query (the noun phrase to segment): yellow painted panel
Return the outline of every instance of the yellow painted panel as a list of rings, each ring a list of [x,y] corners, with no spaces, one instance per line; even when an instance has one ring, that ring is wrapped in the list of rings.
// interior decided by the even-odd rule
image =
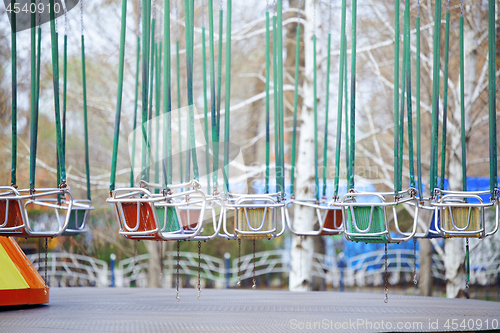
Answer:
[[[0,290],[13,289],[26,289],[30,287],[12,261],[2,245],[0,243]]]

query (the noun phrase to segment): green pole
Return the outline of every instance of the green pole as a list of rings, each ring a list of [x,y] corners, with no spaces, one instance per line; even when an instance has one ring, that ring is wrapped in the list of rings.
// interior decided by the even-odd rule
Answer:
[[[464,63],[464,19],[463,14],[461,14],[460,21],[460,100],[461,120],[462,158],[462,190],[467,192],[467,160],[465,130],[465,103],[464,94],[465,84],[464,80],[465,76]],[[448,42],[449,37],[447,34],[446,38],[446,42]],[[447,14],[447,21],[449,16],[449,11]],[[446,60],[446,71],[447,69],[447,59]],[[448,28],[448,20],[447,22],[447,30]],[[447,75],[444,76],[447,78]]]
[[[217,116],[216,106],[215,77],[215,68],[214,61],[215,57],[214,50],[214,34],[213,11],[213,0],[209,0],[208,3],[209,33],[210,45],[210,80],[211,102],[211,111],[212,133],[212,143],[213,165],[213,174],[212,172],[214,190],[217,189],[218,183],[218,158],[219,138],[218,125],[219,119]]]
[[[395,0],[395,30],[394,67],[394,190],[396,194],[398,191],[399,167],[399,108],[398,104],[399,100],[399,45],[400,41],[399,14],[400,0]]]
[[[489,45],[488,43],[489,87],[489,120],[490,164],[490,188],[492,197],[497,186],[497,141],[496,134],[497,136],[496,115],[496,70],[495,66],[496,62],[495,39],[495,0],[489,0],[488,13],[488,37]]]
[[[318,151],[318,133],[317,135],[318,130],[317,99],[317,64],[316,49],[317,51],[316,44],[316,35],[314,31],[313,38],[313,89],[314,101],[313,105],[314,119],[314,167],[315,193],[316,201],[319,201],[319,189],[318,160],[319,156]]]
[[[142,69],[142,138],[141,171],[141,180],[147,180],[147,171],[146,162],[148,146],[147,142],[148,138],[146,126],[148,119],[148,99],[149,77],[149,43],[150,39],[149,20],[150,19],[148,6],[149,2],[148,0],[142,0],[142,33],[143,37],[142,46],[142,56],[143,54]]]
[[[448,95],[448,78],[449,68],[448,64],[449,60],[449,39],[450,19],[449,4],[448,2],[446,15],[445,36],[444,64],[444,76],[443,80],[444,86],[443,100],[442,121],[442,140],[441,161],[441,165],[440,188],[444,189],[445,174],[446,160],[446,152],[447,130],[447,117]],[[462,115],[462,123],[465,115]],[[464,140],[464,132],[462,132]],[[466,155],[463,155],[464,160]]]
[[[51,23],[51,37],[52,59],[53,72],[54,94],[55,115],[57,147],[58,161],[60,164],[60,170],[61,174],[60,185],[65,184],[66,180],[65,163],[65,157],[63,153],[62,140],[61,125],[60,112],[59,89],[59,71],[58,60],[57,37],[55,30],[55,21],[54,4],[54,0],[50,0],[51,11],[50,15]]]
[[[85,154],[86,178],[86,189],[87,199],[90,200],[91,198],[90,170],[89,146],[88,133],[88,128],[87,105],[87,100],[86,77],[85,50],[85,47],[83,31],[83,21],[82,24],[82,32],[81,39],[82,51],[81,49],[82,55],[82,76],[83,98],[83,105],[84,127]]]
[[[420,87],[420,62],[421,58],[420,47],[420,6],[417,10],[418,15],[416,21],[416,104],[417,139],[417,166],[418,188],[418,193],[421,200],[423,197],[422,174],[421,169],[421,118],[420,95],[421,94]]]
[[[153,112],[153,96],[155,89],[155,70],[156,54],[155,31],[155,17],[152,21],[151,32],[151,39],[150,43],[151,47],[150,53],[152,58],[149,60],[151,64],[150,68],[149,85],[149,103],[148,110],[149,108],[148,123],[148,130],[147,137],[145,140],[147,144],[146,156],[146,160],[148,164],[146,171],[146,181],[150,181],[150,173],[151,165],[150,167],[151,155],[151,146],[153,142],[154,135],[153,137],[152,127],[153,121],[152,122]]]
[[[132,145],[131,162],[130,183],[130,187],[134,187],[134,173],[135,161],[136,139],[137,118],[138,100],[139,82],[140,60],[140,48],[141,40],[139,35],[137,38],[136,62],[136,70],[135,85],[134,108],[133,132]]]
[[[13,10],[11,13],[11,35],[12,57],[12,141],[11,145],[12,149],[11,177],[11,185],[16,185],[17,153],[17,36],[16,31],[17,29],[16,14]],[[13,8],[16,0],[11,0],[11,8]],[[32,98],[34,99],[35,95],[33,93]],[[34,26],[31,30],[35,31]],[[32,52],[34,52],[34,48],[32,48]]]
[[[156,82],[155,91],[155,132],[154,136],[155,140],[155,163],[154,165],[155,175],[154,179],[156,184],[160,184],[160,174],[159,165],[160,157],[159,153],[160,137],[160,99],[161,85],[160,87],[161,79],[161,61],[160,57],[161,53],[161,41],[160,43],[156,43],[155,48],[156,53],[155,60],[155,78]],[[155,192],[159,192],[159,189],[155,189]]]
[[[176,42],[176,67],[177,89],[178,112],[178,130],[179,128],[178,135],[179,157],[179,163],[180,179],[181,183],[184,182],[183,171],[182,148],[182,143],[181,110],[181,95],[180,90],[181,92],[180,79],[180,67],[179,44],[179,39]]]
[[[164,97],[163,110],[164,117],[163,126],[163,138],[165,155],[164,157],[163,164],[164,174],[166,171],[166,176],[164,176],[165,188],[168,189],[168,184],[172,183],[173,164],[172,163],[172,142],[171,113],[172,107],[171,84],[171,49],[170,42],[171,44],[170,33],[170,0],[164,2],[165,5],[164,10],[164,40],[163,44],[164,48],[164,64],[163,79],[164,83],[163,88],[163,99]]]
[[[353,189],[355,185],[354,172],[355,168],[355,106],[356,84],[356,29],[357,7],[357,0],[353,0],[352,5],[352,48],[351,55],[352,59],[351,64],[351,108],[350,131],[350,171],[349,188]]]
[[[31,116],[31,127],[30,150],[30,189],[35,189],[36,156],[36,144],[37,140],[38,120],[38,112],[36,94],[36,75],[37,71],[36,60],[36,33],[35,29],[36,23],[36,17],[34,11],[31,15],[31,53],[30,58],[31,62],[31,69],[30,73],[31,75],[30,94],[31,98],[30,102]],[[35,0],[31,0],[31,4],[36,4]]]
[[[270,163],[270,89],[270,25],[269,10],[266,8],[266,61],[266,88],[265,86],[266,94],[266,160],[265,183],[265,193],[269,193]],[[291,192],[293,193],[294,174],[295,166],[296,125],[296,113],[298,94],[297,96],[298,84],[298,66],[297,62],[298,60],[297,55],[299,46],[299,42],[296,49],[295,84],[295,92],[294,103],[295,107],[294,116],[294,130],[292,148],[292,170],[291,175],[292,179],[291,184]],[[300,24],[297,27],[297,40],[300,41]]]
[[[207,193],[211,193],[210,176],[209,178],[210,170],[210,157],[209,150],[210,144],[209,140],[208,109],[207,83],[206,55],[206,54],[205,26],[202,27],[202,48],[203,70],[203,87],[204,109],[204,116],[205,138],[206,145],[205,154],[206,175],[207,183]]]
[[[413,124],[412,99],[411,98],[412,94],[411,79],[411,56],[410,43],[411,45],[410,36],[410,0],[406,0],[406,7],[407,17],[406,32],[405,32],[407,40],[406,52],[407,64],[406,62],[407,98],[407,111],[408,133],[409,157],[410,181],[410,185],[413,189],[415,186],[414,165]]]
[[[324,136],[323,159],[323,189],[322,194],[325,199],[326,195],[327,174],[328,144],[328,122],[329,108],[329,88],[330,82],[329,78],[330,74],[330,63],[331,33],[329,33],[328,36],[328,47],[327,45],[328,50],[327,61],[326,88],[325,111],[325,125]]]
[[[276,192],[278,192],[278,174],[277,176],[278,170],[279,151],[278,140],[278,102],[279,104],[278,95],[278,78],[277,67],[278,69],[277,60],[277,19],[274,15],[272,19],[273,25],[273,86],[274,94],[273,98],[274,110],[274,136],[275,158],[275,168],[276,188]]]
[[[284,158],[284,133],[283,129],[284,117],[284,111],[283,104],[284,106],[283,75],[283,41],[282,43],[283,35],[283,30],[282,15],[283,11],[282,6],[282,0],[277,0],[277,11],[278,19],[277,17],[278,39],[278,87],[279,109],[279,148],[280,152],[279,159],[279,174],[280,191],[283,198],[285,194],[285,185],[284,181],[285,177]]]
[[[115,123],[114,134],[112,159],[110,181],[110,191],[115,190],[116,176],[117,156],[118,152],[119,134],[120,125],[121,109],[122,100],[123,84],[124,57],[125,51],[126,22],[127,4],[127,0],[122,0],[121,26],[120,49],[119,67],[118,80],[118,87],[116,109]],[[144,23],[144,17],[143,19],[143,25]],[[143,1],[143,7],[144,5],[144,0]]]
[[[230,99],[231,77],[231,24],[232,4],[232,0],[227,0],[227,12],[226,35],[226,69],[225,86],[226,90],[225,95],[225,115],[224,119],[225,123],[224,140],[224,187],[226,193],[230,192],[229,191],[229,151],[230,129]]]

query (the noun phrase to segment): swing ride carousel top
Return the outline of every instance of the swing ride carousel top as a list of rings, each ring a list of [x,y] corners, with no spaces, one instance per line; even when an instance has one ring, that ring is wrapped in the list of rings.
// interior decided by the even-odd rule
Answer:
[[[141,181],[139,188],[122,188],[111,191],[111,197],[106,201],[113,204],[120,227],[119,233],[127,239],[144,240],[191,240],[204,241],[212,239],[219,233],[222,221],[225,215],[225,204],[219,197],[205,195],[197,181],[193,180],[191,182],[174,185],[169,185],[169,190],[164,190],[161,185]],[[161,193],[153,193],[147,188],[161,189]],[[212,219],[212,224],[206,223]],[[211,230],[205,232],[205,227]]]

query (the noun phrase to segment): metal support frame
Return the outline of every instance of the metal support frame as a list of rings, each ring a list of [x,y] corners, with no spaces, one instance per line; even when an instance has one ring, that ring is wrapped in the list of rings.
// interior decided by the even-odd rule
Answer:
[[[344,223],[344,234],[347,240],[356,242],[361,241],[367,243],[371,241],[375,242],[385,236],[387,240],[385,243],[397,243],[407,241],[413,238],[416,232],[419,210],[418,202],[416,196],[416,190],[411,188],[406,191],[402,191],[396,194],[389,192],[376,193],[368,192],[358,192],[353,190],[343,196],[341,200],[337,205],[342,207]],[[402,204],[410,204],[415,207],[414,219],[411,233],[401,232],[398,221],[396,207]],[[360,229],[353,210],[357,207],[370,207],[371,209],[368,223],[368,227],[364,229]],[[373,214],[375,207],[382,207],[384,219],[382,231],[378,232],[370,232],[373,222]],[[391,237],[389,229],[389,221],[387,217],[387,208],[391,209],[396,230],[401,237]],[[356,197],[369,196],[380,198],[381,203],[360,203],[356,202]],[[349,230],[348,215],[350,213],[352,220],[352,224],[355,230]],[[394,202],[386,202],[389,197],[394,197]],[[362,239],[355,239],[351,237],[357,237]],[[379,220],[374,223],[381,223]]]
[[[285,203],[281,198],[281,193],[265,194],[247,194],[243,195],[227,193],[226,210],[223,222],[223,233],[219,236],[230,239],[253,239],[266,238],[271,239],[281,236],[285,231]],[[251,209],[264,209],[261,224],[257,227],[252,226],[248,212]],[[227,224],[227,211],[234,211],[234,227],[233,232],[228,231]],[[247,230],[243,230],[239,227],[239,212],[243,212],[245,217]],[[271,215],[270,222],[270,227],[266,227],[266,222],[269,217],[269,212]],[[278,232],[278,219],[281,223],[281,230]]]
[[[106,201],[113,204],[120,227],[119,233],[126,238],[138,240],[156,240],[160,241],[179,240],[189,240],[206,241],[214,238],[219,234],[221,225],[225,215],[225,203],[218,197],[205,195],[201,190],[200,184],[194,180],[190,182],[173,185],[169,185],[169,190],[158,194],[151,193],[147,188],[162,188],[161,185],[141,182],[141,188],[120,188],[111,192],[111,197]],[[167,213],[162,227],[156,209],[162,207],[171,207],[175,209],[177,221],[182,222],[181,211],[200,211],[197,223],[189,223],[186,229],[180,223],[177,230],[166,230],[167,224]],[[123,203],[132,203],[137,205],[137,217],[135,222],[127,220],[123,207]],[[205,212],[209,208],[211,212],[214,232],[210,235],[202,235],[205,223]],[[146,207],[151,218],[152,225],[148,226],[141,215],[142,207]],[[173,189],[185,189],[176,193],[169,192]],[[217,217],[217,205],[220,209],[219,219]]]
[[[17,189],[11,186],[0,186],[0,203],[5,202],[5,216],[4,221],[0,221],[0,236],[15,236],[27,238],[50,238],[59,236],[63,234],[67,228],[72,210],[76,206],[71,192],[66,188],[41,188],[34,191],[30,189]],[[59,225],[58,229],[49,231],[34,231],[29,216],[28,207],[32,205],[53,208],[55,212]],[[18,207],[22,223],[18,225],[8,227],[9,217],[10,201],[14,201]],[[59,211],[66,211],[62,224],[60,218]],[[53,197],[61,196],[61,201]]]
[[[314,199],[293,199],[288,201],[286,205],[285,215],[288,228],[294,235],[301,236],[310,236],[333,235],[341,234],[344,230],[344,221],[343,217],[339,227],[333,229],[325,228],[325,224],[328,213],[331,211],[342,210],[338,205],[337,207],[335,199],[329,202],[324,201],[319,203]],[[290,218],[288,209],[294,205],[299,205],[315,209],[317,221],[320,229],[308,231],[299,231],[294,229],[293,226],[292,219]]]

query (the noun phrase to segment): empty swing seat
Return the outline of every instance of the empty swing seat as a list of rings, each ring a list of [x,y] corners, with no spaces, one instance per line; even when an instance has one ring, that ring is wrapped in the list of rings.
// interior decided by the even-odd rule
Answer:
[[[302,200],[294,200],[289,201],[287,204],[286,217],[287,224],[290,231],[297,236],[318,236],[337,235],[343,233],[343,220],[342,211],[339,207],[335,206],[335,201],[318,203],[314,199]],[[312,230],[296,230],[293,225],[288,209],[295,206],[293,205],[298,205],[303,207],[307,207],[314,209],[316,218],[315,219],[315,226],[318,226]]]
[[[38,189],[32,194],[28,188],[20,190],[10,186],[0,186],[0,236],[8,236],[28,238],[48,238],[60,236],[68,227],[72,210],[74,206],[74,201],[70,191],[65,188],[58,189],[54,188]],[[43,215],[45,221],[52,221],[51,225],[47,225],[38,221],[36,217]]]
[[[285,217],[285,204],[280,200],[281,194],[275,193],[276,194],[240,195],[230,194],[226,206],[226,216],[228,211],[234,213],[233,226],[233,232],[228,231],[227,220],[225,217],[223,224],[224,234],[221,234],[222,237],[233,239],[270,239],[278,237],[284,233],[285,229],[284,221]],[[278,232],[278,220],[281,224],[281,230]]]
[[[224,213],[222,208],[219,218],[216,217],[216,205],[223,206],[219,198],[206,196],[201,192],[199,183],[193,181],[189,183],[169,186],[173,189],[192,187],[182,192],[174,193],[163,191],[159,194],[151,193],[146,187],[162,188],[160,185],[146,183],[142,183],[140,188],[128,188],[118,189],[112,192],[112,197],[106,201],[113,203],[120,227],[119,233],[127,239],[144,240],[206,240],[214,238],[219,232]],[[206,212],[210,212],[213,220],[213,233],[208,236],[202,235]]]
[[[409,240],[415,235],[417,225],[419,208],[415,196],[416,191],[411,188],[407,191],[398,193],[396,196],[392,193],[373,193],[352,191],[343,196],[341,202],[337,204],[342,207],[344,221],[346,221],[344,235],[350,241],[370,243],[397,243]],[[398,220],[397,207],[403,204],[414,206],[414,216],[411,231],[407,232],[401,231]],[[375,197],[379,199],[380,203],[367,203],[355,201],[359,197]],[[396,236],[391,235],[389,225],[389,220],[387,214],[388,209],[392,212]],[[395,201],[387,202],[388,197],[393,197]]]
[[[430,204],[438,209],[442,218],[442,222],[440,226],[441,231],[444,237],[453,237],[482,238],[491,235],[497,231],[499,226],[498,205],[497,197],[490,202],[484,202],[480,195],[490,194],[488,191],[465,192],[459,191],[452,191],[436,190],[436,200]],[[492,230],[487,233],[485,223],[485,208],[495,208],[495,224]]]

